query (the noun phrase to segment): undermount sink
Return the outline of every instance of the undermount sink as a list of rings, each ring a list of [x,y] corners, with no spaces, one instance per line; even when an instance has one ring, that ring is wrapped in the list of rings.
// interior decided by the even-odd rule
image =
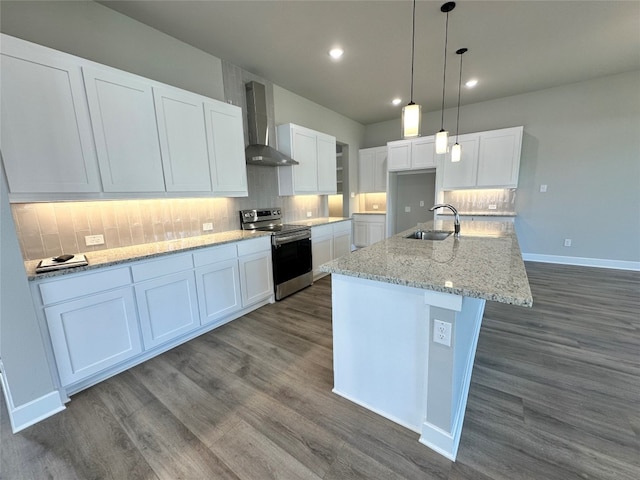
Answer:
[[[452,231],[447,231],[437,230],[425,231],[420,230],[413,232],[404,238],[427,240],[443,240],[449,236],[454,232]]]

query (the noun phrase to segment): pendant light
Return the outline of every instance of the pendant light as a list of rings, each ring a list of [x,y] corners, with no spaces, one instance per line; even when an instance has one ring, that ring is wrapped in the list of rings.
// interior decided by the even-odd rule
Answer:
[[[441,128],[439,132],[437,132],[435,140],[435,149],[437,154],[445,154],[448,150],[448,132],[444,130],[444,115],[445,97],[446,75],[447,48],[448,38],[448,24],[449,14],[455,7],[455,2],[446,2],[441,7],[441,12],[446,13],[445,35],[444,54],[443,80],[441,118]]]
[[[459,127],[460,105],[461,84],[462,78],[462,55],[469,50],[466,48],[461,48],[456,51],[456,54],[460,55],[460,67],[459,82],[458,97],[457,110],[456,133],[456,142],[453,146],[451,152],[451,162],[459,162],[461,159],[461,147],[458,142]]]
[[[415,40],[415,18],[416,0],[413,0],[413,15],[412,38],[411,63],[411,81],[410,100],[409,104],[404,107],[402,111],[402,138],[408,138],[416,137],[420,136],[421,112],[421,106],[414,103],[413,100],[414,73],[414,62]]]

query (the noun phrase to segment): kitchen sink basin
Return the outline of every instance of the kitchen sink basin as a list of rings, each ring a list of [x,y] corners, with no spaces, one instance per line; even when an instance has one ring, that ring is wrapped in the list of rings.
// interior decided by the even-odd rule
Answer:
[[[413,232],[409,235],[405,237],[407,238],[423,240],[443,240],[449,236],[454,232],[452,231],[445,231],[439,230],[423,231],[420,230]]]

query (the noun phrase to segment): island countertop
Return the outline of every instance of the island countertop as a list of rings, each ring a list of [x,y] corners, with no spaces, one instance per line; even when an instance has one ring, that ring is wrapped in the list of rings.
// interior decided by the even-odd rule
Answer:
[[[511,222],[461,222],[461,238],[456,238],[452,235],[441,241],[416,240],[405,237],[419,228],[423,230],[453,230],[453,221],[438,220],[419,225],[382,241],[322,265],[321,271],[406,286],[528,307],[532,306],[533,300],[519,245]]]

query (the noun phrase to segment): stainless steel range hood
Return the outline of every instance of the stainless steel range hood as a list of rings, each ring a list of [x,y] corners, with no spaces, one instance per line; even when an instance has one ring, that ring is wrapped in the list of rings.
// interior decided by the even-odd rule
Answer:
[[[266,97],[265,86],[257,82],[253,81],[245,84],[246,90],[249,145],[245,148],[246,163],[250,165],[271,166],[285,166],[298,165],[298,162],[276,150],[268,145],[269,135],[269,129],[266,105]]]

